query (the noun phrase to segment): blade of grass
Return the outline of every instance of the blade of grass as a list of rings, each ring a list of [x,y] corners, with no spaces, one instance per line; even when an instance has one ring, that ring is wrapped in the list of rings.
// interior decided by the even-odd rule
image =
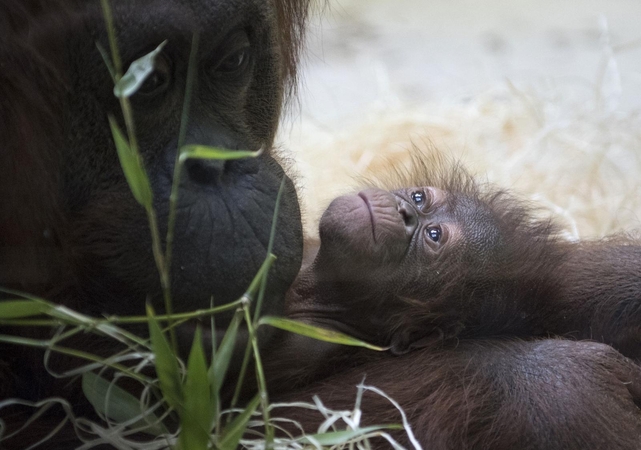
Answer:
[[[239,442],[247,426],[247,424],[252,415],[260,403],[260,399],[257,394],[241,413],[226,427],[218,444],[218,448],[222,450],[236,450]]]
[[[259,325],[269,325],[287,331],[319,340],[327,342],[351,346],[362,347],[378,351],[386,351],[388,348],[373,345],[339,332],[322,328],[285,318],[269,316],[264,316],[258,321]]]
[[[50,308],[48,305],[30,300],[5,300],[0,302],[0,319],[14,319],[37,316],[46,313]]]
[[[157,56],[162,50],[167,43],[166,39],[152,51],[131,63],[125,73],[115,84],[113,91],[116,98],[130,97],[136,93],[139,88],[143,85],[145,81],[155,70],[155,60]]]
[[[325,446],[329,446],[342,444],[348,441],[365,435],[374,432],[382,430],[391,430],[403,429],[402,425],[397,425],[384,425],[370,426],[353,430],[345,430],[303,436],[297,440],[299,442],[313,445],[318,444]]]
[[[155,318],[153,308],[147,304],[147,311],[149,319],[149,326],[151,346],[155,356],[155,363],[156,371],[159,381],[161,390],[165,398],[170,406],[180,413],[182,410],[182,391],[178,365],[176,357]]]
[[[206,449],[210,439],[210,432],[214,418],[215,409],[211,407],[210,390],[210,384],[208,380],[207,367],[205,356],[202,344],[202,335],[199,327],[197,328],[188,360],[186,379],[183,388],[184,407],[181,417],[181,427],[180,440],[182,449]]]
[[[242,309],[239,309],[234,316],[227,329],[219,347],[209,371],[209,379],[211,384],[214,388],[215,392],[219,392],[224,380],[232,357],[237,335],[239,325],[243,317],[243,313]]]
[[[169,433],[155,414],[147,409],[141,408],[140,400],[115,384],[107,380],[91,371],[87,371],[82,376],[82,389],[85,396],[96,410],[117,423],[123,423],[139,418],[128,427],[133,428],[139,428],[145,432],[156,436]]]
[[[108,32],[109,45],[112,55],[111,59],[113,71],[118,78],[122,72],[122,64],[118,49],[114,28],[113,17],[110,5],[108,0],[101,0],[101,6],[106,25]]]
[[[267,255],[271,255],[273,250],[273,246],[277,224],[278,215],[285,184],[285,178],[283,177],[280,184],[275,204],[267,250]],[[257,327],[257,321],[260,316],[260,312],[262,309],[262,305],[266,287],[267,275],[266,271],[256,303],[254,314],[254,326]]]
[[[116,123],[114,118],[110,115],[108,118],[120,162],[131,191],[135,198],[143,207],[148,208],[152,207],[153,197],[148,177],[139,157],[132,149]]]
[[[158,228],[156,214],[151,201],[147,201],[145,208],[149,224],[152,241],[152,249],[154,258],[158,271],[165,304],[165,310],[166,314],[171,314],[172,310],[170,288],[170,282],[162,248]],[[116,35],[109,0],[101,0],[101,6],[106,25],[108,37],[112,54],[112,60],[115,73],[114,81],[117,85],[122,76],[122,64],[119,53],[116,39]],[[135,155],[142,168],[142,159],[139,153],[134,124],[133,112],[127,96],[120,96],[119,100],[127,132],[128,140],[128,146],[132,154]],[[173,348],[176,349],[176,339],[174,330],[171,327],[170,334]]]
[[[39,340],[15,336],[5,335],[0,335],[0,343],[16,345],[43,349],[62,354],[89,361],[97,364],[101,367],[106,366],[122,372],[141,382],[151,382],[151,379],[141,374],[134,372],[127,367],[116,363],[111,363],[103,357],[98,356],[90,353],[74,349],[54,345],[48,340]]]
[[[200,145],[186,145],[181,148],[180,155],[180,162],[183,163],[188,159],[202,159],[225,160],[234,160],[248,158],[254,158],[260,156],[263,151],[262,147],[257,151],[236,150],[232,150],[215,147]]]
[[[115,82],[116,76],[116,71],[106,50],[101,44],[97,42],[96,46],[106,66],[113,81]]]
[[[256,333],[257,329],[253,325],[250,315],[249,302],[243,304],[243,311],[245,315],[245,320],[248,330],[255,363],[256,377],[258,381],[259,393],[259,397],[261,404],[266,433],[265,448],[268,450],[272,448],[273,442],[274,431],[269,418],[269,406],[268,393],[266,385],[266,381],[263,368],[259,350],[257,337]]]
[[[260,288],[263,277],[266,274],[276,258],[273,254],[268,254],[257,274],[255,276],[247,290],[241,298],[241,302],[243,313],[248,307],[257,290]],[[236,405],[241,392],[249,363],[252,350],[251,339],[251,333],[249,329],[250,337],[246,348],[238,378],[237,379],[234,394],[232,398],[231,405],[232,409]]]

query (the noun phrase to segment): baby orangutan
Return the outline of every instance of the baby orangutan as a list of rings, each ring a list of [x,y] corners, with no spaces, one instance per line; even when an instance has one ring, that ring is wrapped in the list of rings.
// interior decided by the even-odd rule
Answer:
[[[395,355],[451,338],[510,336],[521,338],[559,336],[575,339],[592,339],[612,345],[628,357],[641,357],[641,243],[626,237],[574,242],[561,239],[556,225],[548,219],[536,218],[533,208],[505,191],[484,187],[459,168],[434,170],[419,161],[410,179],[416,187],[387,190],[373,188],[335,199],[322,216],[319,227],[320,244],[312,260],[305,264],[289,294],[287,317],[346,333],[372,343],[389,347]]]
[[[641,368],[623,354],[639,361],[641,354],[641,242],[622,237],[578,242],[565,241],[552,221],[538,218],[536,209],[506,192],[479,184],[462,170],[415,160],[415,173],[393,178],[394,186],[417,186],[409,188],[372,188],[333,200],[320,221],[320,244],[309,255],[288,295],[286,316],[320,327],[342,332],[390,349],[387,353],[326,343],[292,333],[281,333],[280,342],[263,360],[268,387],[275,402],[311,401],[314,395],[332,410],[353,409],[355,385],[363,381],[384,391],[403,408],[421,446],[431,449],[535,450],[638,449],[641,430]],[[361,401],[362,426],[401,422],[396,410],[384,397],[365,392]],[[309,433],[316,433],[326,416],[304,408],[284,408],[274,414],[292,420]],[[411,446],[401,431],[391,433],[403,446]]]

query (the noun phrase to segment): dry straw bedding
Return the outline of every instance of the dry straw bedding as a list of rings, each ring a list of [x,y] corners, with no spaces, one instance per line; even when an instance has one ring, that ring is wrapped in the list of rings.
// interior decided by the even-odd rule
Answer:
[[[346,131],[334,132],[302,118],[296,138],[285,144],[294,150],[302,187],[301,199],[305,213],[306,233],[313,236],[321,213],[332,198],[355,187],[359,176],[377,176],[389,170],[389,164],[406,163],[412,143],[430,152],[435,149],[459,160],[474,173],[493,184],[511,189],[545,207],[563,223],[569,238],[600,236],[641,227],[641,117],[638,111],[622,111],[617,106],[621,95],[615,61],[606,61],[595,85],[577,79],[562,83],[542,82],[535,86],[517,87],[508,82],[468,100],[436,105],[372,112],[357,126]]]

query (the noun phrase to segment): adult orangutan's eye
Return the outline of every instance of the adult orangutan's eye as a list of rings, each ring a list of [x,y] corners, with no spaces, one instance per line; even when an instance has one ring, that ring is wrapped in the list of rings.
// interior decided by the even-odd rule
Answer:
[[[245,66],[249,58],[250,47],[245,47],[236,51],[228,56],[220,63],[216,69],[219,72],[227,73],[234,72],[239,70]]]
[[[414,203],[418,206],[422,206],[425,202],[425,193],[417,191],[411,194],[411,198]]]
[[[138,89],[137,94],[143,97],[149,97],[164,93],[168,89],[171,82],[172,72],[172,67],[170,61],[162,54],[157,56],[153,73],[150,74],[140,88]]]
[[[439,242],[441,238],[442,234],[442,232],[441,228],[436,226],[437,227],[430,227],[426,229],[426,233],[429,238],[434,242]]]

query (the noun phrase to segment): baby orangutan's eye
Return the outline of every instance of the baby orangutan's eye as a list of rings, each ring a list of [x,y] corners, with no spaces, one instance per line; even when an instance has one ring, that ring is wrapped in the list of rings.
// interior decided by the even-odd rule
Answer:
[[[437,226],[435,227],[430,227],[426,229],[426,233],[429,238],[434,242],[439,242],[441,238],[442,232],[441,228]]]
[[[416,191],[411,194],[411,197],[414,203],[418,206],[422,206],[425,202],[425,194],[422,192]]]

